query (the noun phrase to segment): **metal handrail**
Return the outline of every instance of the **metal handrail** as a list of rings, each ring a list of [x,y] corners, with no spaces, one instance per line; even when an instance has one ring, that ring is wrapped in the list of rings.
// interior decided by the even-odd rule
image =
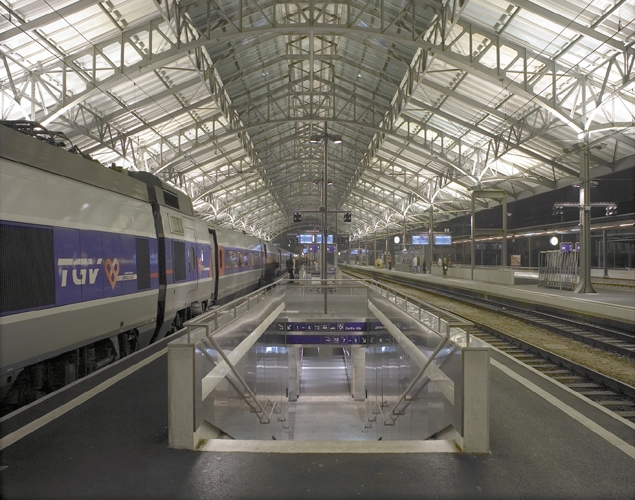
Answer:
[[[351,373],[352,367],[350,369],[349,366],[353,364],[352,363],[351,359],[351,355],[348,349],[349,348],[344,347],[343,350],[344,364],[347,377],[349,384],[352,383],[352,377]]]
[[[257,405],[261,408],[260,409],[256,408],[244,393],[235,382],[229,376],[225,376],[225,378],[228,382],[234,389],[237,393],[242,394],[242,398],[248,405],[252,411],[257,414],[262,411],[261,405]],[[210,361],[215,365],[217,364],[213,357],[205,350],[199,351]]]
[[[376,401],[371,411],[371,413],[367,419],[367,421],[364,425],[362,432],[367,432],[366,429],[372,428],[372,422],[376,422],[378,413],[382,415],[382,419],[384,419],[383,411],[382,410],[382,406],[383,405]],[[375,410],[378,409],[378,411]]]
[[[218,306],[218,309],[204,313],[196,317],[197,321],[206,316],[211,316],[218,313],[223,312],[227,309],[232,308],[236,308],[238,303],[242,301],[242,306],[245,302],[249,303],[250,299],[258,295],[267,295],[273,287],[277,287],[287,279],[281,278],[276,281],[255,290],[246,295],[233,300],[225,304]],[[194,320],[190,320],[184,323],[184,326],[190,324]],[[198,327],[202,325],[194,325]]]
[[[448,328],[446,335],[439,344],[431,356],[400,397],[396,404],[390,410],[387,418],[384,419],[384,425],[394,425],[398,416],[402,414],[409,405],[412,400],[408,401],[406,406],[399,413],[395,413],[397,408],[405,399],[414,386],[421,378],[424,374],[426,370],[431,364],[441,350],[449,340],[450,332],[451,328]]]
[[[262,412],[262,416],[259,416],[260,422],[263,423],[263,417],[264,417],[268,420],[264,423],[270,423],[270,420],[261,404],[257,401],[256,396],[241,376],[232,363],[231,363],[222,349],[218,344],[214,338],[210,335],[209,340],[217,351],[221,356],[234,375],[240,382],[247,391],[252,399],[257,405],[260,411],[256,411],[257,414]]]
[[[393,289],[386,285],[373,279],[369,279],[367,280],[359,280],[371,285],[375,288],[378,288],[384,290],[388,293],[388,299],[390,300],[389,294],[393,294],[395,298],[399,297],[406,302],[406,308],[408,303],[412,303],[416,307],[427,312],[436,312],[435,316],[441,319],[441,317],[453,319],[457,325],[462,324],[466,326],[471,326],[472,322],[467,322],[464,319],[434,305],[407,295],[403,293]],[[420,312],[419,313],[419,320],[421,319]],[[395,302],[395,305],[399,306],[400,305]],[[383,292],[379,294],[383,296]]]
[[[218,308],[205,313],[185,322],[182,326],[188,328],[187,336],[189,341],[191,331],[193,327],[203,327],[206,331],[206,337],[210,338],[219,328],[218,317],[232,310],[234,319],[237,319],[237,309],[246,304],[247,308],[245,314],[252,309],[251,299],[257,297],[258,299],[253,306],[260,304],[261,300],[261,296],[265,296],[272,292],[272,288],[277,288],[285,279],[281,278],[276,281],[268,285],[266,285],[252,292],[245,296],[240,297],[226,304],[222,305]],[[209,323],[213,320],[214,324],[214,331],[210,332]]]

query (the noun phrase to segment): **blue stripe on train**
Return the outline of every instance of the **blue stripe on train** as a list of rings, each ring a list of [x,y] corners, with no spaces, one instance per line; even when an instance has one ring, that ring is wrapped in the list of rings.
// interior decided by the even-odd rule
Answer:
[[[136,250],[136,241],[138,236],[97,231],[91,231],[54,227],[54,251],[56,306],[64,305],[131,294],[143,291],[138,289]],[[150,287],[145,290],[158,289],[158,251],[156,238],[142,238],[148,241],[150,257]]]

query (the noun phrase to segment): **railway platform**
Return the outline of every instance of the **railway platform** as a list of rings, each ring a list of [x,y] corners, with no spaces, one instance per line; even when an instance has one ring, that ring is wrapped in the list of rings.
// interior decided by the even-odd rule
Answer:
[[[249,440],[215,439],[197,451],[169,448],[168,344],[187,334],[182,331],[32,404],[0,420],[0,470],[2,498],[160,499],[309,498],[451,498],[632,499],[635,495],[635,425],[616,416],[493,347],[489,356],[489,453],[467,454],[440,445],[440,439],[421,441],[362,440],[363,417],[351,396],[345,360],[334,346],[305,347],[299,398],[289,408],[289,417],[297,423],[296,435],[310,435],[310,440]],[[342,298],[337,306],[342,312],[353,307]],[[297,286],[295,307],[303,301],[301,287]]]
[[[472,280],[434,274],[424,274],[395,270],[379,269],[368,266],[349,265],[341,267],[364,273],[375,273],[379,276],[394,276],[405,280],[418,281],[435,286],[463,291],[475,297],[491,298],[514,305],[529,305],[546,312],[552,312],[563,315],[601,323],[614,324],[621,326],[635,324],[635,293],[630,290],[623,290],[596,288],[596,293],[578,294],[570,291],[544,288],[534,284],[524,284],[508,285],[493,283],[481,280]]]

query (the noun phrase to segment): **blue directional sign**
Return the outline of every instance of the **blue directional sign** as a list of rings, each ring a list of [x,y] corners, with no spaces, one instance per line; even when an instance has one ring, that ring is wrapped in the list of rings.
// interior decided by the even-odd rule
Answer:
[[[364,321],[344,321],[336,322],[314,321],[279,321],[272,324],[272,330],[277,331],[286,331],[286,343],[292,345],[334,345],[338,346],[347,345],[368,345],[370,342],[367,332],[370,324]],[[378,331],[382,323],[376,323],[375,327]]]
[[[384,325],[381,322],[377,321],[372,321],[374,322],[369,322],[369,331],[375,331],[379,330],[386,331],[386,329]]]
[[[291,331],[340,332],[367,332],[367,322],[349,322],[345,321],[339,322],[322,322],[300,321],[298,322],[290,321],[286,323],[286,330]]]
[[[358,345],[367,345],[370,343],[367,335],[317,335],[296,334],[292,335],[286,335],[286,345],[333,345],[337,346]]]

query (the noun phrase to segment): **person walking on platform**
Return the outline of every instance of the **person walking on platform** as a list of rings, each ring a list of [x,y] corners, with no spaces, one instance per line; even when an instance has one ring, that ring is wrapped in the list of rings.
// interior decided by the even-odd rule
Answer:
[[[418,274],[418,259],[416,255],[415,255],[412,260],[412,272],[416,274],[417,272]]]
[[[447,259],[444,258],[442,261],[443,277],[445,278],[447,277],[448,263]]]
[[[422,258],[422,273],[425,274],[427,273],[427,269],[426,262],[425,258]]]
[[[289,278],[291,283],[293,282],[294,278],[294,261],[293,256],[290,256],[287,260],[286,262],[287,270],[289,274]]]
[[[389,255],[388,260],[389,271],[392,270],[392,259]]]

